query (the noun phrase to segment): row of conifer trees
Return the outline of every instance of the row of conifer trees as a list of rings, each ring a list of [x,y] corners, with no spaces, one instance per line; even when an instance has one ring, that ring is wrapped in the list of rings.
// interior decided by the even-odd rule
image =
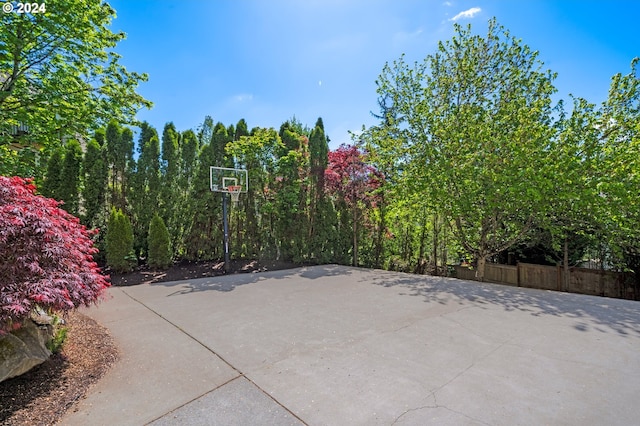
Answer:
[[[233,258],[272,259],[294,262],[380,264],[382,233],[374,230],[384,225],[376,216],[375,210],[379,209],[381,176],[366,164],[363,153],[355,146],[343,146],[330,153],[322,119],[318,119],[313,129],[304,126],[294,118],[282,124],[279,130],[263,128],[248,129],[244,119],[234,125],[226,126],[207,117],[197,131],[178,132],[173,123],[166,124],[161,135],[146,122],[140,125],[136,143],[133,130],[112,121],[83,146],[78,141],[70,140],[50,155],[40,188],[43,195],[63,201],[65,210],[80,217],[86,227],[102,229],[97,241],[105,260],[114,270],[125,271],[141,261],[155,267],[165,267],[175,260],[209,260],[222,258],[222,196],[209,190],[209,166],[245,168],[249,171],[249,189],[230,212],[230,237]]]

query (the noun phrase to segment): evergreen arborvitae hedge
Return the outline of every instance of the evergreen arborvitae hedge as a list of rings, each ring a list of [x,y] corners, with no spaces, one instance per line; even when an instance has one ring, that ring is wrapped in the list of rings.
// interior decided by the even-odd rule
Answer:
[[[106,238],[106,254],[107,264],[112,268],[114,272],[126,272],[131,270],[133,254],[133,233],[131,224],[129,218],[119,209],[112,208],[110,217],[107,228]]]
[[[42,194],[46,197],[55,199],[59,201],[61,198],[60,193],[61,179],[63,164],[63,154],[64,156],[63,148],[59,148],[54,150],[48,160],[46,172],[44,176],[44,181],[40,189]]]
[[[83,155],[80,143],[74,139],[70,139],[67,143],[63,160],[59,190],[59,194],[64,203],[61,207],[73,215],[78,217],[79,203],[80,174],[81,172]]]
[[[170,266],[172,262],[172,254],[170,244],[170,236],[168,231],[162,218],[156,213],[150,222],[148,236],[148,263],[150,267],[157,268],[166,268]]]

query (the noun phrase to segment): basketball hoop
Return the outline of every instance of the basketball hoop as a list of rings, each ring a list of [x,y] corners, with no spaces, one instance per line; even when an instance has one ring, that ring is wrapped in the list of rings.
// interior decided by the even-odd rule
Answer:
[[[231,199],[234,204],[234,206],[237,206],[239,200],[239,196],[242,189],[242,185],[228,185],[226,188],[228,193],[231,195]]]

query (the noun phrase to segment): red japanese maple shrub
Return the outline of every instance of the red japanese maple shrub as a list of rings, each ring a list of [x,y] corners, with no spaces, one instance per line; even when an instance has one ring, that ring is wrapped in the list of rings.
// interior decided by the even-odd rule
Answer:
[[[381,187],[384,180],[384,176],[377,169],[367,162],[366,154],[354,145],[347,145],[343,144],[335,150],[328,152],[328,164],[324,175],[327,189],[329,193],[341,196],[348,206],[352,206],[360,202],[368,206],[375,206],[379,194],[376,190]]]
[[[58,207],[59,202],[35,194],[36,188],[30,181],[17,177],[0,177],[0,335],[18,327],[23,319],[27,318],[36,305],[56,311],[66,311],[82,306],[88,306],[97,301],[104,290],[110,285],[107,276],[102,275],[92,256],[97,252],[90,237],[98,231],[88,231],[75,217]]]

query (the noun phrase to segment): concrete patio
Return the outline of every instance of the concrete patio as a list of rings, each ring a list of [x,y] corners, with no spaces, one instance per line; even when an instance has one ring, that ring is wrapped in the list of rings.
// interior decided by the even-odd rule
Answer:
[[[458,280],[329,265],[253,274],[248,274],[109,289],[109,300],[85,312],[110,330],[121,350],[121,359],[61,423],[67,425],[169,425],[178,424],[201,425],[401,425],[635,425],[640,417],[640,306],[638,302],[526,289]]]

